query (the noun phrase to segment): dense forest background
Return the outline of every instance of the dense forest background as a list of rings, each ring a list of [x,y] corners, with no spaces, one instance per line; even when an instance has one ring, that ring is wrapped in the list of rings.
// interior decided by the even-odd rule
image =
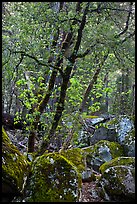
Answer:
[[[103,114],[126,115],[135,115],[135,12],[135,2],[2,2],[2,107],[2,111],[16,116],[16,120],[21,120],[25,127],[28,139],[28,152],[33,152],[35,147],[35,139],[38,135],[39,130],[43,129],[42,142],[39,152],[43,153],[52,143],[58,150],[64,145],[68,145],[70,141],[76,144],[80,129],[85,118],[92,118]]]

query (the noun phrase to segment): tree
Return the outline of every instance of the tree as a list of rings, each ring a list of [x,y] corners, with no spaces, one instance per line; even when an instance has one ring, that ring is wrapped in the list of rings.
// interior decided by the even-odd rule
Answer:
[[[127,87],[119,90],[123,94],[128,97],[128,108],[133,94],[128,93],[132,85],[128,77],[124,80],[125,75],[130,77],[129,73],[133,74],[134,68],[134,2],[35,2],[8,2],[7,6],[4,3],[4,9],[8,10],[8,14],[3,13],[3,30],[11,31],[12,35],[7,32],[3,32],[3,109],[9,112],[18,112],[26,117],[29,124],[30,134],[28,140],[28,152],[34,152],[36,134],[37,134],[40,123],[46,129],[41,148],[40,149],[40,155],[52,145],[55,146],[56,141],[60,140],[58,148],[59,150],[67,136],[72,139],[74,135],[78,135],[78,131],[76,127],[83,112],[92,114],[98,110],[114,112],[113,106],[120,107],[121,100],[125,101],[127,98],[120,98],[115,106],[115,96],[117,99],[117,90],[116,85],[119,73],[123,73],[122,78],[122,84]],[[123,112],[127,110],[126,103]],[[65,131],[66,135],[60,136]],[[68,124],[71,120],[72,125]]]

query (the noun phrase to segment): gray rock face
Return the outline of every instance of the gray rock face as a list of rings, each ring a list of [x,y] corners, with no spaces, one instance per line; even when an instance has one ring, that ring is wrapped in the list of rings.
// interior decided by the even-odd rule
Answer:
[[[107,129],[109,128],[103,127],[99,127],[101,128],[96,129],[94,135],[91,137],[90,142],[91,145],[96,143],[101,140],[107,140],[113,142],[111,141],[116,141],[116,136],[117,134],[115,129],[111,128]]]
[[[124,117],[122,118],[121,118],[119,123],[118,126],[117,130],[118,132],[118,141],[121,145],[123,143],[127,134],[131,131],[133,127],[133,123],[132,122],[129,118]]]
[[[116,201],[120,201],[131,202],[135,201],[135,168],[133,168],[130,166],[118,165],[120,166],[114,166],[106,169],[102,175],[100,181],[99,180],[99,185],[101,186],[103,191],[102,194],[105,198],[107,200]]]
[[[126,136],[124,141],[123,144],[124,149],[125,153],[126,156],[133,157],[135,156],[135,131],[133,130],[131,130]]]
[[[90,182],[94,180],[95,180],[95,176],[92,169],[88,168],[86,170],[82,172],[82,182]]]
[[[87,156],[87,166],[90,168],[94,168],[92,169],[99,172],[99,169],[102,164],[113,159],[114,158],[119,157],[117,156],[122,156],[123,154],[123,148],[116,142],[112,142],[104,140],[102,140],[100,141],[94,145],[90,147],[89,148],[89,152]],[[86,152],[86,149],[85,150]]]
[[[120,121],[117,128],[118,135],[117,136],[117,142],[123,146],[124,147],[125,155],[126,156],[134,157],[135,155],[135,136],[134,125],[133,123],[129,118],[123,117]]]

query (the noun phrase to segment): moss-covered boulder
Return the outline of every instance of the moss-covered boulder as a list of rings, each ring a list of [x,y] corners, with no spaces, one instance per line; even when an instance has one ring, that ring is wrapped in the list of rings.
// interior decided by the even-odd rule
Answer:
[[[75,165],[80,173],[84,170],[85,170],[85,162],[84,151],[82,149],[78,148],[72,148],[74,149],[70,149],[62,151],[59,153],[65,157]]]
[[[72,148],[74,149],[69,149],[65,151],[62,151],[61,154],[63,155],[75,165],[80,173],[81,173],[82,177],[82,182],[89,182],[93,180],[95,180],[95,176],[92,170],[93,169],[88,168],[86,162],[86,155],[84,150],[79,148]]]
[[[104,163],[104,164],[101,165],[99,169],[101,173],[105,173],[103,172],[108,168],[115,166],[124,165],[125,166],[129,166],[133,168],[135,168],[135,157],[119,157],[115,158],[109,161]]]
[[[87,157],[87,165],[89,168],[93,168],[93,170],[98,171],[99,171],[99,167],[104,163],[113,159],[119,156],[123,156],[123,148],[116,142],[111,142],[106,140],[102,140],[100,141],[94,145],[87,148],[84,148],[85,153],[86,151]]]
[[[9,201],[12,200],[13,197],[17,195],[22,191],[24,183],[25,182],[29,167],[29,165],[26,159],[12,143],[6,133],[4,129],[2,127],[2,190],[3,202]]]
[[[30,175],[26,189],[24,201],[27,202],[75,202],[79,200],[80,193],[81,187],[81,175],[78,170],[76,166],[71,161],[61,154],[57,153],[48,153],[41,156],[40,156],[35,159],[32,165],[31,175]]]
[[[100,195],[101,196],[106,200],[111,201],[124,202],[131,202],[135,201],[135,169],[133,164],[133,160],[131,158],[131,161],[127,159],[127,165],[125,159],[121,158],[122,159],[117,158],[117,161],[116,160],[112,162],[110,165],[110,167],[105,169],[105,168],[101,171],[103,172],[98,182],[98,186],[102,187],[101,188]],[[115,166],[112,166],[112,163],[113,163]],[[120,165],[116,165],[114,164],[116,164],[116,163]],[[124,162],[124,166],[123,164]]]

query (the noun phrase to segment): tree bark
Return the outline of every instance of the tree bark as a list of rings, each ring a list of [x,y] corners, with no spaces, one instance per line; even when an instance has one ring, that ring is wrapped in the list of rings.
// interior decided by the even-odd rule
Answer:
[[[86,22],[86,16],[88,11],[89,3],[88,1],[86,8],[85,8],[81,23],[78,30],[78,34],[75,46],[74,45],[74,49],[72,53],[68,59],[69,59],[69,63],[64,71],[63,78],[63,83],[62,81],[60,96],[56,111],[54,118],[54,120],[52,124],[52,126],[49,132],[48,138],[50,142],[49,141],[48,147],[46,146],[47,145],[46,141],[43,141],[42,146],[41,144],[40,154],[43,154],[47,148],[54,142],[54,138],[55,132],[64,109],[65,98],[68,85],[70,76],[75,62],[76,56],[77,58],[77,53],[79,49],[81,42],[82,36],[82,32],[85,26]],[[70,39],[69,37],[69,41],[70,41],[73,35],[73,32]],[[69,43],[67,40],[66,42],[69,44]],[[66,45],[65,43],[65,47],[67,47]]]
[[[34,152],[35,141],[36,135],[36,130],[38,129],[38,125],[40,118],[41,114],[43,113],[44,109],[47,105],[49,100],[52,93],[52,91],[54,87],[56,78],[58,71],[58,70],[53,69],[51,76],[49,81],[48,90],[44,97],[41,101],[39,105],[36,109],[37,110],[32,110],[32,112],[36,111],[39,112],[39,113],[34,120],[33,124],[32,122],[32,128],[33,126],[35,131],[30,131],[30,134],[28,140],[28,152]],[[59,37],[59,29],[58,29],[56,34],[54,36],[52,44],[52,48],[55,48],[57,44],[57,41]],[[60,67],[61,63],[63,62],[63,58],[58,57],[55,64],[55,67]],[[60,5],[59,13],[63,8],[63,4],[65,4],[61,2]],[[49,57],[48,62],[51,63],[53,59],[51,61],[51,57]]]
[[[95,72],[93,77],[88,86],[84,94],[84,96],[81,104],[79,110],[81,112],[83,112],[87,101],[89,95],[94,85],[97,81],[98,76],[104,63],[107,58],[108,54],[106,56],[105,54],[103,61],[101,61],[98,65],[98,67]]]

